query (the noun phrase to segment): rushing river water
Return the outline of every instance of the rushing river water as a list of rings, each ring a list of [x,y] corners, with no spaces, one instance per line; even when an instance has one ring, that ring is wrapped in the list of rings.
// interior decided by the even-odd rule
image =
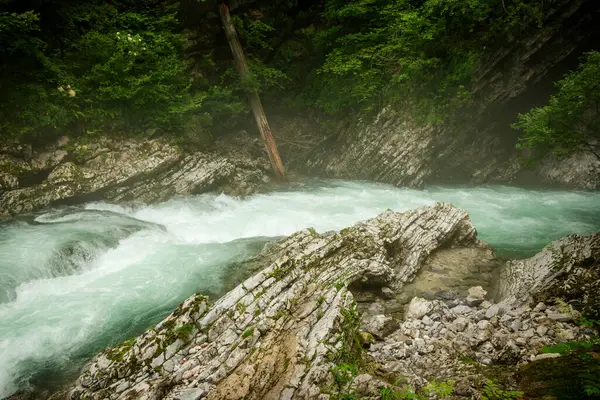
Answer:
[[[220,195],[203,195],[177,199],[156,205],[131,208],[99,203],[76,207],[53,210],[28,218],[20,218],[0,223],[0,399],[22,389],[52,386],[66,376],[73,376],[89,356],[108,345],[112,345],[139,333],[160,320],[180,302],[196,291],[211,293],[221,293],[228,265],[254,255],[272,238],[290,234],[302,228],[313,227],[318,231],[337,230],[390,209],[402,211],[439,201],[450,202],[469,211],[481,239],[488,241],[504,256],[523,257],[534,254],[550,241],[572,233],[588,233],[600,229],[600,193],[528,190],[502,186],[471,188],[431,187],[424,191],[397,188],[370,183],[329,181],[316,183],[296,189],[253,196],[242,200]]]

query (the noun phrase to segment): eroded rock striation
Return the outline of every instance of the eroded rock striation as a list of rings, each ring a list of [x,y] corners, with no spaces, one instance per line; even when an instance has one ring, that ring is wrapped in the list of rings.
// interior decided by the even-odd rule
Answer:
[[[589,235],[571,235],[551,243],[531,259],[510,261],[502,268],[499,280],[498,294],[504,303],[520,305],[530,303],[535,299],[540,300],[547,300],[552,297],[559,297],[567,301],[576,301],[581,309],[591,316],[600,317],[600,233]]]
[[[29,212],[58,203],[100,199],[110,201],[132,201],[152,202],[166,200],[174,196],[217,190],[222,190],[242,195],[252,193],[260,185],[268,180],[268,164],[257,148],[258,142],[242,134],[246,146],[238,146],[235,152],[223,145],[212,151],[186,153],[162,139],[145,140],[100,138],[90,143],[73,143],[67,138],[61,138],[58,142],[39,152],[23,149],[17,155],[8,151],[0,152],[0,216]]]
[[[345,344],[344,328],[353,312],[353,296],[347,288],[353,284],[381,286],[410,280],[418,271],[419,264],[433,251],[441,246],[476,244],[475,231],[465,211],[442,203],[401,214],[391,211],[338,233],[319,234],[310,230],[301,231],[269,248],[269,264],[261,271],[238,286],[210,307],[202,297],[195,296],[187,300],[174,314],[133,342],[99,355],[84,371],[71,395],[75,397],[102,398],[141,398],[230,399],[296,398],[313,399],[324,395],[321,390],[331,384],[330,370],[337,355]]]
[[[268,247],[248,264],[257,272],[211,305],[203,295],[193,295],[163,321],[138,338],[102,352],[87,365],[74,386],[54,398],[82,399],[333,399],[349,393],[358,398],[378,399],[382,390],[393,390],[398,380],[417,388],[441,379],[452,379],[458,383],[453,393],[468,398],[478,396],[484,378],[477,365],[529,362],[552,356],[540,355],[541,346],[567,340],[588,338],[591,332],[574,324],[579,315],[570,305],[563,309],[541,303],[532,307],[526,302],[500,301],[495,304],[483,287],[470,288],[468,295],[439,300],[412,299],[400,321],[388,314],[386,308],[403,286],[414,280],[425,261],[436,251],[451,248],[487,247],[480,242],[466,212],[444,202],[403,213],[387,212],[339,232],[318,233],[311,229],[303,230]],[[362,290],[380,294],[367,308],[371,310],[360,317],[354,294]],[[597,250],[588,239],[573,244],[569,251],[579,254]],[[351,353],[360,358],[363,369],[339,370]],[[537,293],[536,280],[522,280],[530,293]]]

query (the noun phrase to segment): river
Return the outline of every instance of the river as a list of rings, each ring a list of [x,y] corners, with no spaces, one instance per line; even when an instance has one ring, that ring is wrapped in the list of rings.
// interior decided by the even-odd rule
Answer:
[[[52,388],[73,377],[89,357],[106,346],[113,345],[140,333],[160,320],[194,291],[219,296],[227,282],[228,266],[258,253],[267,242],[307,227],[313,227],[318,231],[338,230],[388,209],[402,211],[444,200],[467,209],[482,239],[488,242],[504,257],[528,257],[551,241],[572,233],[589,233],[600,230],[600,193],[547,190],[530,190],[504,186],[468,187],[430,187],[422,191],[362,182],[318,181],[292,189],[256,195],[243,199],[209,194],[180,198],[154,205],[122,206],[100,203],[61,208],[0,222],[0,399],[19,390]]]

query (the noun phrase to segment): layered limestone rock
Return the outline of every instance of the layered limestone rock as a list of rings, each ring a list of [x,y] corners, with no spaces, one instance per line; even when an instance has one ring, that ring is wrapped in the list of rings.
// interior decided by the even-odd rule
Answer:
[[[554,296],[567,301],[574,301],[587,314],[594,317],[600,317],[600,233],[589,235],[571,235],[553,242],[532,258],[524,260],[509,261],[501,270],[498,287],[498,296],[507,304],[515,304],[520,305],[530,303],[533,299],[542,300],[547,300]]]
[[[372,120],[348,120],[335,131],[326,132],[327,139],[316,141],[294,165],[297,170],[313,175],[338,178],[366,179],[402,186],[419,187],[426,183],[452,182],[467,183],[497,182],[540,183],[588,189],[600,189],[600,161],[594,155],[586,153],[576,154],[566,159],[559,159],[549,156],[531,168],[526,167],[527,153],[517,151],[515,147],[520,133],[510,127],[520,113],[524,113],[551,94],[548,83],[559,79],[568,70],[563,64],[567,59],[575,68],[577,55],[586,50],[586,41],[599,33],[592,16],[599,11],[600,6],[592,0],[569,1],[559,0],[547,5],[548,17],[542,29],[488,55],[473,76],[473,85],[469,89],[473,99],[463,110],[469,117],[433,125],[417,120],[409,108],[395,109],[385,108]],[[301,137],[319,129],[306,124],[304,128],[297,128]]]
[[[176,312],[135,341],[107,351],[95,358],[85,370],[70,393],[71,398],[89,398],[242,399],[295,398],[304,399],[329,398],[322,390],[332,384],[330,369],[348,341],[353,342],[353,326],[358,323],[352,294],[347,287],[354,285],[377,287],[394,283],[398,286],[414,277],[424,259],[440,246],[476,245],[475,231],[465,211],[443,203],[400,214],[391,211],[338,233],[319,234],[310,230],[301,231],[268,248],[267,253],[258,257],[268,262],[260,272],[245,281],[210,307],[202,296],[192,296]]]
[[[348,395],[363,399],[380,399],[384,390],[393,393],[406,385],[418,388],[447,379],[455,381],[454,395],[477,399],[486,380],[482,368],[489,365],[526,363],[560,355],[541,355],[542,346],[570,340],[588,339],[593,332],[577,325],[580,314],[569,305],[528,304],[529,298],[522,297],[526,285],[533,294],[529,268],[550,269],[557,258],[542,254],[528,260],[506,265],[514,282],[521,280],[526,284],[512,283],[498,290],[504,298],[495,303],[482,287],[469,288],[467,297],[450,296],[444,301],[413,298],[400,319],[387,313],[387,306],[401,289],[416,278],[432,255],[454,248],[480,248],[488,251],[486,245],[478,240],[467,213],[448,204],[438,204],[403,213],[388,212],[340,231],[320,234],[310,229],[301,231],[267,247],[243,268],[255,273],[212,305],[202,295],[193,295],[163,321],[139,337],[98,354],[84,369],[74,386],[53,399],[78,399],[332,399]],[[581,260],[598,259],[597,235],[576,239],[564,239],[573,245],[562,247],[562,254],[581,267]],[[366,292],[377,294],[366,304],[357,304],[355,295]]]
[[[177,195],[205,192],[209,190],[223,190],[242,195],[252,193],[261,184],[268,181],[268,164],[259,152],[244,151],[242,146],[236,151],[220,151],[185,153],[163,140],[141,140],[131,139],[117,140],[102,138],[90,143],[70,143],[66,137],[43,151],[23,157],[7,153],[0,154],[0,216],[28,212],[61,202],[101,199],[111,201],[131,201],[152,202],[165,200]],[[245,135],[247,150],[259,145]]]

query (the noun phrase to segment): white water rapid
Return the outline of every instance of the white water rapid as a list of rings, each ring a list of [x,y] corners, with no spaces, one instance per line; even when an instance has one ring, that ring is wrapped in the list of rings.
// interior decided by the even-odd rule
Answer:
[[[527,190],[501,186],[472,188],[433,187],[420,191],[369,183],[334,181],[323,181],[292,190],[256,195],[242,200],[221,195],[203,195],[176,199],[152,206],[127,207],[98,203],[53,210],[34,216],[0,222],[0,399],[19,390],[51,388],[74,375],[86,359],[107,345],[113,345],[141,332],[160,320],[188,296],[197,291],[218,294],[223,290],[227,266],[256,254],[271,238],[290,234],[302,228],[313,227],[318,231],[336,230],[373,216],[389,208],[402,211],[439,201],[446,201],[467,209],[482,239],[494,246],[501,255],[515,257],[532,255],[552,240],[573,233],[588,233],[600,229],[600,193]]]

